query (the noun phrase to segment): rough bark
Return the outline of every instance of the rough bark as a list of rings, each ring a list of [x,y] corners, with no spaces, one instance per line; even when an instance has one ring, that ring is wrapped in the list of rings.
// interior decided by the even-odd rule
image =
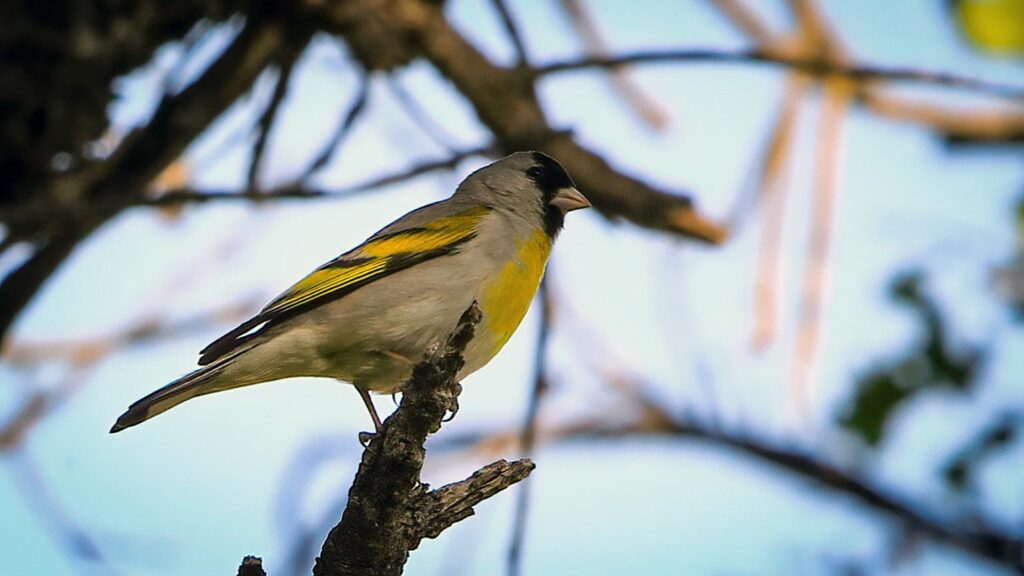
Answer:
[[[245,556],[238,569],[237,576],[267,576],[262,567],[262,559],[254,556]]]
[[[349,493],[348,501],[340,522],[329,533],[313,569],[314,576],[400,575],[411,550],[416,549],[422,539],[435,537],[452,524],[473,514],[473,506],[527,477],[535,466],[528,460],[495,462],[481,469],[465,480],[433,490],[419,479],[425,456],[424,444],[428,435],[438,430],[447,412],[458,410],[457,397],[462,387],[454,380],[464,364],[462,354],[482,317],[475,303],[464,315],[444,348],[428,356],[415,367],[411,378],[404,387],[401,405],[383,424],[382,431],[369,442]]]

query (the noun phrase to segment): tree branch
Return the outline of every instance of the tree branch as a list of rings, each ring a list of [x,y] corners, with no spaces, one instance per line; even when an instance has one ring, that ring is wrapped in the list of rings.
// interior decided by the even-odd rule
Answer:
[[[94,230],[96,226],[90,226],[84,229],[68,229],[52,237],[27,260],[6,276],[0,284],[0,350],[2,348],[9,330],[19,314],[60,264],[66,259],[81,240]]]
[[[909,528],[937,541],[968,553],[1024,571],[1024,538],[1003,533],[977,518],[967,522],[945,522],[922,513],[905,498],[862,478],[857,477],[812,456],[758,441],[749,436],[731,434],[705,426],[692,420],[675,422],[665,431],[670,435],[693,438],[734,449],[780,467],[789,472],[812,480],[821,486],[851,496],[869,508],[884,512],[905,523]]]
[[[858,88],[858,102],[877,115],[890,120],[907,122],[927,127],[952,140],[959,141],[1009,142],[1024,140],[1024,112],[1004,109],[966,109],[961,106],[938,106],[889,94],[873,83],[863,83]],[[791,37],[772,34],[760,17],[740,0],[714,0],[713,5],[739,29],[748,35],[762,51],[785,54],[806,52],[806,39],[801,31],[795,47]],[[801,26],[814,30],[831,30],[820,10],[808,3],[791,3],[790,8],[794,18]],[[816,39],[831,59],[841,65],[848,64],[850,60],[849,52],[833,31],[832,36],[817,35]]]
[[[252,21],[248,23],[235,40],[198,80],[175,96],[165,98],[147,125],[129,134],[111,157],[104,161],[54,181],[52,193],[33,199],[20,214],[8,214],[4,220],[11,234],[43,236],[40,247],[34,255],[5,277],[0,285],[0,344],[7,334],[12,323],[45,282],[83,239],[126,208],[140,202],[147,186],[167,165],[174,161],[197,136],[250,86],[285,38],[279,22]]]
[[[327,26],[345,38],[355,56],[368,68],[380,67],[377,46],[383,38],[401,38],[405,43],[400,48],[423,56],[451,81],[474,107],[479,118],[494,134],[498,146],[504,153],[532,149],[546,152],[562,163],[598,211],[610,218],[624,218],[640,226],[713,243],[722,243],[728,235],[727,230],[696,212],[689,197],[664,191],[614,168],[603,158],[578,143],[567,133],[553,128],[547,120],[533,86],[534,75],[529,69],[500,67],[490,61],[450,24],[440,5],[422,0],[402,0],[381,5],[370,0],[357,0],[333,5],[307,0],[306,5]],[[374,25],[387,30],[384,36],[360,34],[357,29],[369,12],[374,12]],[[411,57],[406,51],[402,58]]]
[[[364,72],[360,77],[360,84],[354,99],[340,121],[331,138],[320,152],[310,163],[299,178],[299,182],[305,182],[326,166],[351,132],[356,122],[365,110],[369,95],[370,85],[370,77]]]
[[[626,105],[636,114],[637,118],[654,130],[664,130],[670,121],[670,113],[656,100],[644,90],[627,68],[608,69],[611,86]],[[559,4],[569,19],[570,23],[581,40],[588,55],[602,57],[607,56],[612,52],[593,15],[593,4],[588,5],[581,0],[561,0]]]
[[[451,143],[456,140],[449,134],[436,122],[432,119],[429,113],[418,104],[414,96],[406,89],[396,75],[389,75],[387,79],[387,85],[403,110],[412,122],[430,139],[451,153],[455,153],[458,148]]]
[[[514,484],[526,479],[535,467],[530,459],[522,459],[510,463],[503,459],[482,468],[466,479],[424,494],[421,498],[422,515],[416,518],[417,530],[429,538],[435,538],[445,529],[457,522],[472,515],[474,506]]]
[[[199,203],[223,201],[242,201],[261,202],[294,199],[304,199],[317,198],[332,199],[345,198],[403,182],[436,171],[453,169],[462,161],[475,156],[494,156],[494,146],[482,146],[459,152],[443,159],[420,163],[394,173],[376,177],[369,180],[346,187],[335,189],[314,188],[298,182],[270,189],[259,195],[252,195],[236,190],[198,190],[190,188],[182,188],[171,190],[145,203],[150,206],[162,206],[186,203]]]
[[[728,52],[712,49],[677,49],[673,50],[646,50],[610,56],[595,56],[554,62],[534,68],[531,72],[537,77],[559,73],[595,68],[606,69],[615,69],[638,64],[677,64],[691,62],[730,64],[763,64],[783,66],[816,76],[838,76],[857,81],[878,80],[919,83],[968,90],[1016,101],[1024,101],[1024,87],[1000,84],[943,72],[928,71],[911,68],[897,68],[868,65],[845,65],[824,59],[816,58],[788,57],[773,51],[754,49],[738,52]]]
[[[281,105],[289,90],[294,70],[294,66],[301,53],[297,50],[283,57],[278,69],[278,74],[272,94],[266,107],[260,116],[257,127],[257,136],[253,146],[252,153],[247,174],[248,189],[253,190],[259,189],[259,178],[267,145],[271,131],[278,117]]]
[[[492,5],[498,13],[502,23],[517,55],[517,66],[527,66],[529,60],[524,42],[513,17],[510,11],[503,0],[491,0]]]
[[[638,420],[638,425],[618,429],[618,433],[625,435],[639,433],[663,434],[700,440],[741,452],[776,466],[790,473],[807,478],[826,488],[852,496],[867,507],[886,513],[903,522],[909,528],[934,540],[980,557],[1008,566],[1020,571],[1024,570],[1024,537],[1003,533],[979,514],[966,521],[946,520],[924,513],[906,497],[866,479],[846,471],[812,454],[755,439],[753,435],[726,431],[714,426],[710,426],[691,416],[672,414],[638,382],[631,381],[623,383],[632,401],[636,402],[643,414]],[[607,430],[599,435],[607,435]]]
[[[556,428],[538,431],[539,443],[550,444],[586,440],[599,440],[603,441],[655,436],[705,442],[714,446],[741,453],[840,495],[847,495],[868,509],[886,514],[916,533],[969,554],[1020,570],[1024,568],[1024,537],[1006,531],[979,515],[966,515],[953,519],[943,518],[926,512],[908,496],[847,471],[811,453],[774,442],[761,440],[755,434],[729,431],[692,417],[671,415],[651,399],[644,399],[643,413],[633,421],[622,423],[603,415],[598,415],[579,422],[563,424]],[[445,439],[444,443],[433,446],[440,451],[476,446],[487,453],[516,449],[519,441],[519,431],[515,429],[496,432],[470,433]],[[616,410],[621,413],[625,407],[617,403]]]
[[[482,317],[475,302],[463,315],[444,348],[429,355],[415,367],[411,378],[404,387],[401,405],[384,423],[380,433],[369,442],[350,490],[348,503],[340,521],[329,533],[313,569],[314,576],[358,575],[399,575],[410,553],[424,537],[434,538],[449,526],[473,513],[473,506],[528,476],[535,466],[528,460],[495,462],[463,481],[432,491],[419,478],[425,456],[424,444],[428,435],[438,431],[447,411],[457,412],[457,400],[461,387],[455,380],[464,364],[462,355]]]
[[[538,295],[541,322],[535,347],[533,384],[529,398],[525,417],[520,432],[520,449],[524,458],[532,458],[536,443],[539,408],[543,397],[548,388],[547,359],[553,313],[552,293],[549,274],[541,283]],[[531,498],[530,483],[525,483],[519,490],[513,517],[513,525],[507,560],[507,576],[517,576],[522,573],[522,557]]]
[[[262,567],[262,559],[254,556],[245,556],[238,569],[237,576],[267,576]]]

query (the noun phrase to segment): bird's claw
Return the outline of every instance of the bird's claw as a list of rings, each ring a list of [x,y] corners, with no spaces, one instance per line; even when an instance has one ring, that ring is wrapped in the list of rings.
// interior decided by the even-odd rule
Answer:
[[[442,419],[442,423],[446,423],[452,420],[455,416],[459,410],[459,404],[457,395],[453,395],[450,399],[448,408],[446,410],[450,413]],[[456,384],[459,388],[459,392],[461,392],[461,385],[457,383]]]
[[[370,441],[378,435],[373,432],[361,431],[358,435],[358,439],[361,445],[365,448],[369,445]]]

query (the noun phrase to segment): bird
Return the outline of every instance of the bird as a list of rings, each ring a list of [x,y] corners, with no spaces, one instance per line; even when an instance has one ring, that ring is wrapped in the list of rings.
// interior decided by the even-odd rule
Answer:
[[[566,213],[592,206],[563,167],[554,158],[537,151],[516,152],[468,174],[449,198],[414,209],[375,233],[363,243],[314,270],[270,302],[262,310],[200,351],[199,368],[136,401],[117,419],[110,432],[121,432],[195,397],[271,381],[297,377],[327,377],[354,385],[366,407],[378,433],[382,425],[369,393],[394,394],[411,375],[413,366],[429,351],[444,343],[465,311],[476,301],[483,318],[463,354],[465,363],[458,381],[483,367],[501,350],[524,318],[539,287],[554,243],[563,227]]]

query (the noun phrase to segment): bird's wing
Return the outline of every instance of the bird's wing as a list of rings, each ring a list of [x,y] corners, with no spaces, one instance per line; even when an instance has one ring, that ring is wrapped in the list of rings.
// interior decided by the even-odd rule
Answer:
[[[261,312],[210,344],[200,352],[199,365],[206,365],[226,355],[270,325],[334,300],[388,275],[438,257],[453,253],[465,242],[476,236],[479,222],[491,210],[481,206],[470,207],[443,216],[437,213],[451,211],[437,203],[412,212],[378,232],[358,247],[323,265],[292,286],[268,304]]]

